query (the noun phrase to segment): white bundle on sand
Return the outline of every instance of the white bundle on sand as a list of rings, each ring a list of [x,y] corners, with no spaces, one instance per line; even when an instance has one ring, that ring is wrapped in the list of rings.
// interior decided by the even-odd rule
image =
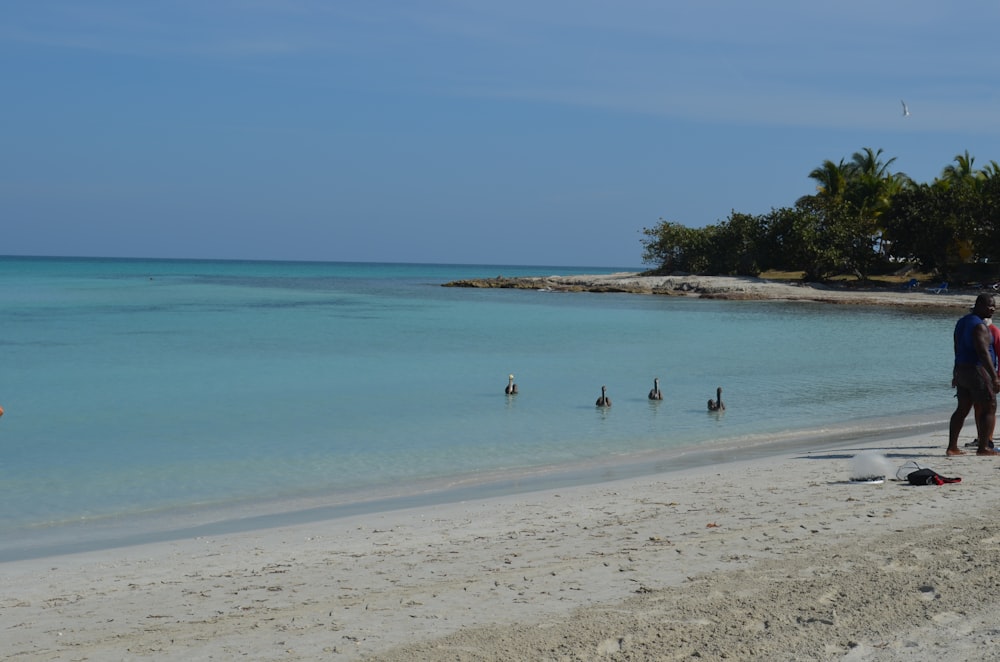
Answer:
[[[888,459],[878,451],[868,450],[859,453],[851,458],[850,467],[850,481],[855,482],[862,482],[871,483],[884,481],[885,477],[891,473],[893,469]]]

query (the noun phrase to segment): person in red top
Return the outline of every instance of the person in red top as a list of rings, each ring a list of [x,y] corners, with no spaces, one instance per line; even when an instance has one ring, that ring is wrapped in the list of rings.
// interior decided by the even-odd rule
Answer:
[[[994,367],[1000,371],[1000,328],[993,324],[992,318],[987,318],[983,320],[987,326],[991,334],[995,360],[994,361]],[[993,450],[995,447],[993,438],[995,429],[995,417],[994,424],[990,426],[989,435],[987,440],[986,447]],[[974,447],[979,445],[979,439],[966,443],[966,447]],[[979,408],[980,406],[977,402],[974,406],[976,413],[976,417],[980,415]]]

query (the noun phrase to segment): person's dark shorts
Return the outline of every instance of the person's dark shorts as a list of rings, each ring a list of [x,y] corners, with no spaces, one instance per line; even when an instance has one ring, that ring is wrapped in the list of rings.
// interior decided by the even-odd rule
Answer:
[[[989,373],[984,366],[977,365],[955,365],[953,374],[954,383],[958,391],[959,398],[966,397],[976,403],[985,404],[996,404],[996,396]]]

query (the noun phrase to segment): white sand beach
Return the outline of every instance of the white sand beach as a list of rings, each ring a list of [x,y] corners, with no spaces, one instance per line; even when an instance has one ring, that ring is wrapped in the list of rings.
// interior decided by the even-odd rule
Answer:
[[[0,564],[0,657],[7,660],[320,660],[566,660],[781,659],[916,660],[933,656],[956,660],[1000,659],[1000,631],[995,614],[1000,602],[999,461],[973,455],[946,459],[943,432],[661,474],[655,476],[237,534]],[[849,482],[858,472],[851,458],[864,448],[875,448],[889,473],[911,459],[961,483],[915,487],[889,478],[879,485]]]
[[[0,564],[0,658],[7,660],[566,660],[914,660],[940,656],[952,660],[1000,659],[1000,587],[999,460],[973,455],[945,458],[946,422],[938,432],[891,440],[850,443],[746,462],[734,447],[731,462],[638,478],[266,529]],[[894,480],[896,468],[911,459],[961,483],[916,487]],[[854,456],[866,449],[883,458],[887,480],[879,484],[854,484]],[[974,295],[915,292],[889,296],[895,304],[908,299],[958,307],[970,306]],[[761,298],[784,297],[769,284],[751,284]],[[975,434],[970,417],[962,442]]]

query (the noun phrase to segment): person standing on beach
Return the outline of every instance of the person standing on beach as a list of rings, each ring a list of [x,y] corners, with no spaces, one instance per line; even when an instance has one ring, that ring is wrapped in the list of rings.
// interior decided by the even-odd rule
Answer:
[[[1000,376],[1000,328],[993,324],[992,317],[985,320],[991,336],[992,347],[994,351],[994,365]],[[991,449],[995,447],[993,439],[994,433],[996,416],[994,414],[994,427],[990,428],[987,445]]]
[[[998,371],[998,375],[1000,375],[1000,329],[993,323],[992,318],[987,318],[983,320],[991,333],[992,344],[995,359],[994,366]],[[993,441],[995,425],[990,430],[988,437],[987,446],[991,449],[995,447],[994,440]],[[965,443],[965,447],[977,447],[979,443],[978,439]],[[980,406],[977,402],[974,406],[974,411],[978,414]],[[994,416],[994,424],[996,417]]]
[[[997,373],[996,362],[997,358],[993,348],[992,335],[983,319],[994,317],[995,301],[992,294],[979,294],[971,312],[960,319],[956,324],[953,337],[955,358],[953,373],[953,385],[957,390],[957,406],[950,419],[947,455],[961,455],[965,452],[958,447],[958,438],[966,417],[975,405],[975,419],[978,443],[977,455],[1000,455],[998,451],[988,447],[989,436],[995,425],[996,405],[996,395],[1000,388],[1000,378]]]

